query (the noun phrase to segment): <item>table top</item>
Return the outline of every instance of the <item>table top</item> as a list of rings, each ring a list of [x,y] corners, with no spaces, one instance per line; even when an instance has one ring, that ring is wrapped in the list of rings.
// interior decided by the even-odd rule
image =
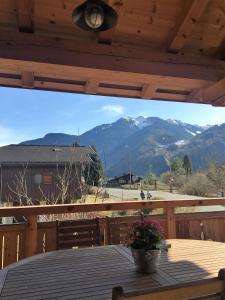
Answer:
[[[128,248],[121,246],[110,246],[81,249],[61,250],[39,255],[23,260],[4,269],[0,272],[0,300],[14,300],[18,299],[23,300],[63,299],[64,300],[75,299],[110,300],[113,286],[123,286],[125,291],[132,291],[142,289],[159,287],[188,282],[207,278],[216,277],[219,269],[225,267],[225,243],[221,243],[209,241],[187,240],[169,240],[171,247],[169,251],[161,254],[159,269],[157,273],[151,274],[144,274],[136,273],[134,269],[133,259]]]

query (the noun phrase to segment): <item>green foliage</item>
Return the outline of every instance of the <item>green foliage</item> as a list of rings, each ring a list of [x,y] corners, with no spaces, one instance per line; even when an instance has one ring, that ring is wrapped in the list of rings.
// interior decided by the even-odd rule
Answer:
[[[149,215],[152,211],[152,209],[150,208],[144,208],[140,210],[139,213],[140,215],[141,213],[145,215]]]
[[[117,214],[119,216],[126,216],[127,215],[127,211],[125,210],[120,210],[122,211],[118,211]]]
[[[198,173],[191,176],[183,187],[182,190],[183,193],[190,195],[194,195],[198,196],[207,197],[213,190],[213,186],[211,181],[210,181],[205,173]]]
[[[92,148],[94,152],[91,156],[92,162],[88,165],[85,167],[84,174],[85,182],[89,185],[99,186],[102,184],[104,176],[103,175],[103,168],[101,160],[98,155],[95,146],[92,146]]]
[[[185,173],[187,177],[191,175],[192,171],[192,163],[188,155],[186,155],[188,154],[184,155],[183,160],[183,167],[185,171]]]
[[[183,167],[183,163],[181,159],[180,159],[177,155],[173,161],[172,160],[171,166],[171,170],[172,172],[178,174],[182,174],[182,176],[185,172]]]

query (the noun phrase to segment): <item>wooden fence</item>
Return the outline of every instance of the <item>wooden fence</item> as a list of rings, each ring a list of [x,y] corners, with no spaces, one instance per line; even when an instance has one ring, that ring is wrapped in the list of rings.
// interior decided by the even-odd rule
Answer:
[[[8,208],[0,208],[0,217],[7,216],[25,216],[27,220],[27,224],[3,225],[0,226],[0,266],[4,267],[12,263],[34,254],[56,250],[57,248],[57,237],[56,222],[37,222],[38,216],[43,215],[88,212],[127,210],[146,208],[163,208],[163,214],[147,216],[161,223],[165,230],[165,238],[200,239],[210,240],[225,242],[225,211],[216,212],[188,213],[175,214],[175,208],[180,207],[210,206],[215,205],[221,205],[225,206],[225,198],[220,199],[186,200],[158,201],[139,201],[110,203],[92,204],[76,204],[45,206],[16,207]],[[139,217],[104,217],[99,220],[100,227],[101,245],[105,245],[123,242],[130,224],[134,222]]]

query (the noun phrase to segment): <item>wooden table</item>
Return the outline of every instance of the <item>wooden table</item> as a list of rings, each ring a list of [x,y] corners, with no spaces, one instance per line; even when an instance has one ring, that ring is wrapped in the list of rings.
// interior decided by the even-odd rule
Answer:
[[[169,240],[172,246],[168,253],[163,253],[161,256],[160,267],[158,273],[143,275],[135,272],[132,258],[128,249],[122,246],[111,246],[81,249],[57,251],[35,256],[12,265],[6,268],[0,272],[1,284],[0,288],[1,292],[0,300],[13,300],[62,299],[90,299],[94,300],[107,299],[111,299],[112,287],[122,285],[126,291],[130,291],[147,288],[165,286],[192,281],[205,278],[216,277],[219,269],[225,267],[225,243],[221,243],[208,241],[186,240]]]

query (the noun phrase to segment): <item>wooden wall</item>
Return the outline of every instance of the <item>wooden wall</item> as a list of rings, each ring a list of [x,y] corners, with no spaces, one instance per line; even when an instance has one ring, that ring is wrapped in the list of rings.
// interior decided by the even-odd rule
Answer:
[[[57,186],[59,183],[58,174],[62,174],[65,166],[47,165],[27,165],[18,166],[2,165],[0,169],[0,196],[1,202],[5,202],[9,201],[14,203],[15,205],[19,205],[19,198],[16,194],[17,189],[16,187],[18,184],[17,178],[19,178],[21,173],[26,172],[26,178],[27,194],[32,200],[32,204],[39,204],[41,200],[45,200],[45,197],[53,200],[53,204],[59,193],[59,189]],[[71,173],[70,186],[68,192],[68,196],[66,202],[67,204],[69,201],[69,199],[79,199],[81,196],[80,184],[81,176],[81,165],[77,165],[73,167]],[[42,175],[42,182],[39,189],[39,185],[35,183],[34,179],[36,174]],[[52,176],[52,184],[43,184],[43,176]],[[30,205],[23,196],[23,205]],[[40,187],[43,193],[40,191]]]

